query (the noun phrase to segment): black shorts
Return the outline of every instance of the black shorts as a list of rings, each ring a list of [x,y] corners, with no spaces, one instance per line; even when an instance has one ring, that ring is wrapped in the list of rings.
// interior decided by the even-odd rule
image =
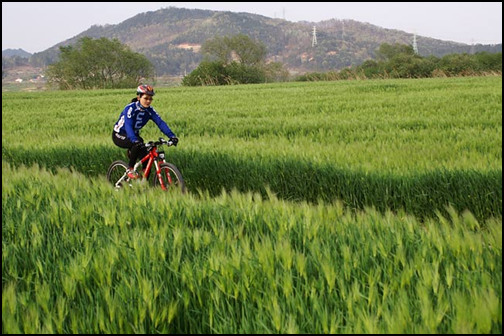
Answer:
[[[122,148],[130,149],[133,147],[134,143],[125,135],[113,131],[112,134],[112,138],[115,145]],[[143,139],[140,137],[139,136],[139,140],[143,143]]]

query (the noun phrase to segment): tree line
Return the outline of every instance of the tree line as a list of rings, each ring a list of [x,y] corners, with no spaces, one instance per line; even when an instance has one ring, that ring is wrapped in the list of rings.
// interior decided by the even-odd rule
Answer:
[[[106,38],[94,39],[85,36],[74,46],[60,47],[60,60],[49,66],[46,72],[49,85],[64,89],[130,88],[147,81],[153,81],[155,77],[154,67],[144,55],[133,52],[117,39],[110,40]],[[491,73],[502,74],[502,53],[451,54],[440,58],[433,56],[423,57],[416,54],[412,46],[400,44],[382,44],[376,52],[376,60],[367,60],[363,64],[335,72],[310,73],[295,77],[294,81],[352,79],[365,78],[421,78],[430,77],[479,75]],[[234,36],[217,37],[207,40],[202,46],[201,51],[204,56],[198,67],[182,79],[182,86],[245,84],[286,81],[290,80],[288,71],[281,62],[266,62],[267,51],[264,44],[245,35],[239,34]]]
[[[415,53],[413,47],[409,45],[399,44],[385,44],[380,46],[376,53],[376,60],[369,60],[357,66],[347,68],[340,71],[336,71],[320,73],[315,72],[302,75],[295,78],[295,81],[325,80],[364,79],[391,78],[420,78],[441,77],[474,76],[492,74],[502,74],[502,52],[495,53],[481,52],[473,54],[461,53],[463,54],[449,54],[442,57],[437,57],[433,56],[423,57]]]

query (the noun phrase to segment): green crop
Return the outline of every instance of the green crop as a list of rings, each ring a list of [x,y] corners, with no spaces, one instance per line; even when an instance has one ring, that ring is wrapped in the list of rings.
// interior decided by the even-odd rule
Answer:
[[[93,180],[64,168],[52,173],[37,166],[15,168],[2,162],[2,333],[502,333],[502,218],[478,222],[470,212],[459,213],[450,208],[450,216],[421,222],[404,212],[382,214],[371,208],[355,212],[345,208],[340,202],[314,205],[288,202],[269,194],[268,201],[253,193],[224,192],[220,196],[167,194],[157,189],[114,191],[102,176]]]
[[[436,211],[452,205],[459,212],[469,209],[479,220],[502,214],[502,77],[467,78],[321,82],[315,83],[292,83],[219,87],[158,89],[154,106],[181,140],[179,148],[167,151],[168,159],[180,168],[190,190],[204,190],[218,196],[222,189],[258,192],[265,198],[267,186],[282,199],[313,202],[341,200],[348,206],[358,209],[373,205],[381,211],[403,209],[419,217],[434,217]],[[111,142],[112,127],[125,104],[132,98],[132,92],[124,90],[101,90],[33,93],[3,93],[2,98],[2,142],[3,158],[13,163],[38,164],[52,169],[56,167],[71,167],[89,176],[103,175],[114,159],[125,158],[125,153]],[[141,132],[145,139],[155,139],[163,134],[151,123]]]
[[[167,159],[181,170],[190,192],[186,195],[166,193],[138,182],[130,189],[116,191],[104,177],[111,161],[126,158],[125,151],[112,145],[112,126],[135,90],[19,92],[2,94],[2,333],[473,333],[502,333],[502,77],[466,78],[289,83],[191,88],[159,88],[153,105],[181,140],[178,147],[166,149]],[[141,133],[147,141],[163,135],[152,122]]]

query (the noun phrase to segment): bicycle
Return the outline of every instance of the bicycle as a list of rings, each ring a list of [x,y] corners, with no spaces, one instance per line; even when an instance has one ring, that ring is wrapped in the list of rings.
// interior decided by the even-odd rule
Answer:
[[[169,147],[173,145],[173,141],[168,141],[160,137],[158,141],[150,141],[144,145],[149,153],[134,165],[134,170],[137,171],[144,162],[147,162],[146,168],[142,170],[142,177],[138,180],[148,180],[154,163],[155,169],[155,175],[153,182],[154,186],[159,186],[165,191],[177,189],[184,193],[186,189],[184,180],[178,168],[173,164],[165,161],[165,151],[159,151],[158,147],[165,145]],[[120,189],[126,184],[132,187],[132,182],[127,175],[128,163],[122,160],[117,160],[110,165],[107,172],[107,179],[113,184],[116,189]],[[130,153],[128,149],[127,153],[128,157]]]

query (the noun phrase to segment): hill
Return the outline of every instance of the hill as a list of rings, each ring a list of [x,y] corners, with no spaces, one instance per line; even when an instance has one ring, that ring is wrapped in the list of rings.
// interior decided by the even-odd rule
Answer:
[[[116,38],[131,47],[132,50],[143,54],[153,62],[158,75],[182,75],[195,69],[202,59],[199,49],[206,40],[218,36],[228,36],[241,33],[263,42],[268,50],[268,60],[281,62],[293,73],[312,71],[320,71],[337,70],[362,63],[366,60],[374,58],[376,49],[383,43],[412,44],[413,34],[397,30],[382,28],[371,24],[348,20],[333,19],[319,22],[291,22],[281,19],[275,19],[255,14],[169,7],[155,11],[141,13],[116,25],[94,26],[75,36],[31,57],[30,63],[35,66],[45,66],[56,61],[60,46],[72,45],[85,36],[96,38]],[[501,44],[495,46],[469,45],[417,36],[418,52],[423,56],[432,55],[440,57],[446,54],[482,51],[498,52],[503,50]],[[317,44],[312,46],[312,33],[315,25],[317,33]]]
[[[6,50],[2,50],[2,57],[12,57],[17,56],[23,58],[29,58],[33,55],[31,53],[27,52],[22,49],[4,49]]]

